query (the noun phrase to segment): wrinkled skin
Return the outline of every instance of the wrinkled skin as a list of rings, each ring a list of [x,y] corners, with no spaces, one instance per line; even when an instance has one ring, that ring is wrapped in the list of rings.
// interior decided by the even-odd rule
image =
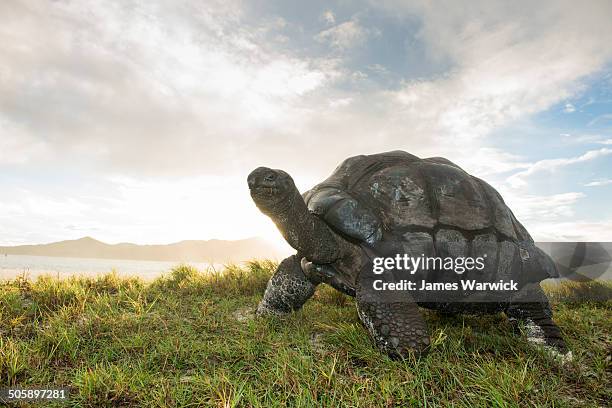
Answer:
[[[322,282],[328,283],[337,289],[356,298],[359,315],[379,349],[394,357],[406,356],[410,352],[421,354],[428,348],[429,340],[426,325],[416,306],[410,298],[391,304],[377,294],[357,289],[360,285],[354,280],[360,276],[360,269],[367,268],[368,258],[360,246],[348,241],[336,233],[323,221],[309,212],[302,198],[289,175],[285,172],[261,167],[251,172],[247,181],[254,201],[259,209],[273,220],[287,241],[298,253],[282,261],[268,285],[264,297],[258,308],[258,314],[280,314],[299,309],[314,292],[314,287]]]
[[[399,203],[413,206],[404,210],[396,206],[388,207],[385,201],[373,201],[364,206],[362,202],[384,197],[385,189],[404,182],[406,175],[415,177],[410,162],[421,166],[442,186],[454,177],[462,180],[466,177],[460,168],[445,159],[439,158],[421,160],[404,152],[392,152],[384,154],[347,159],[328,180],[301,196],[289,175],[283,171],[260,167],[247,177],[251,195],[258,208],[273,220],[286,240],[298,252],[282,262],[270,281],[258,310],[258,314],[283,314],[299,309],[314,292],[316,285],[325,283],[346,294],[355,297],[359,316],[378,348],[392,357],[405,357],[411,353],[419,355],[427,351],[430,342],[426,325],[416,305],[435,309],[448,314],[467,312],[493,313],[503,311],[512,319],[520,320],[530,327],[529,340],[564,354],[566,349],[558,328],[552,320],[548,302],[537,283],[528,285],[516,295],[515,301],[471,303],[431,303],[413,299],[407,291],[396,291],[392,294],[371,290],[371,257],[383,255],[386,247],[394,248],[406,238],[414,251],[426,251],[432,236],[418,232],[395,238],[384,231],[381,215],[396,225],[406,222],[422,223],[422,228],[432,228],[436,221],[418,205],[420,197],[414,195]],[[485,228],[487,222],[497,222],[488,229],[497,228],[496,236],[489,233],[474,237],[472,248],[493,249],[501,258],[493,260],[495,271],[503,266],[512,274],[520,263],[519,271],[532,269],[534,280],[551,273],[551,267],[525,231],[492,188],[478,179],[459,182],[471,189],[467,194],[486,194],[489,200],[480,205],[496,206],[496,218],[489,219],[488,210],[472,211],[474,221],[458,219],[463,224],[446,226],[438,232],[435,251],[444,251],[450,242],[449,251],[456,251],[462,239],[453,228]],[[346,191],[362,182],[363,174],[374,174],[373,196],[361,196],[357,199]],[[457,209],[471,217],[470,208],[460,201],[453,207],[441,201],[436,218],[454,222],[444,211]],[[392,173],[404,176],[387,184]],[[372,212],[380,204],[382,213]],[[404,192],[411,187],[401,184]],[[397,168],[390,174],[386,168]],[[444,177],[445,172],[455,176]],[[461,193],[449,192],[459,197]]]

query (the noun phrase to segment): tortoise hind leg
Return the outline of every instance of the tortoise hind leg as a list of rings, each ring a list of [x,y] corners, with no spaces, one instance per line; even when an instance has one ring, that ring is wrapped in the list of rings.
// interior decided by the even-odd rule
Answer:
[[[538,283],[528,285],[522,289],[509,305],[505,312],[508,317],[512,320],[517,320],[523,324],[524,328],[524,332],[529,342],[538,346],[542,346],[555,357],[559,357],[563,363],[572,359],[572,353],[568,350],[559,328],[552,319],[552,311],[547,298]]]
[[[429,346],[430,341],[426,324],[420,312],[416,303],[409,300],[394,302],[384,302],[378,295],[371,296],[371,292],[358,287],[356,299],[357,308],[359,317],[373,339],[377,347],[392,358],[406,358],[411,351],[417,356],[425,354]]]

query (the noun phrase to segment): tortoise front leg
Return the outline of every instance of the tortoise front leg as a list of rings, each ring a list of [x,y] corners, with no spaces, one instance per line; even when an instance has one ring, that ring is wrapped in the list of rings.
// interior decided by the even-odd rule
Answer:
[[[426,354],[430,344],[427,326],[417,305],[410,294],[404,291],[391,293],[387,291],[375,291],[372,285],[374,278],[368,270],[362,272],[356,296],[356,303],[359,317],[377,346],[381,351],[387,354],[392,358],[406,358],[411,352],[418,356]]]
[[[262,300],[258,306],[257,311],[257,315],[284,314],[300,309],[307,300],[314,294],[316,283],[311,282],[305,275],[301,268],[300,263],[301,256],[296,255],[292,255],[281,262],[276,271],[268,283]]]
[[[337,271],[333,266],[324,264],[317,264],[310,262],[305,258],[302,258],[301,265],[303,271],[311,282],[321,282],[329,285],[348,296],[355,297],[356,293],[354,288],[342,279]]]

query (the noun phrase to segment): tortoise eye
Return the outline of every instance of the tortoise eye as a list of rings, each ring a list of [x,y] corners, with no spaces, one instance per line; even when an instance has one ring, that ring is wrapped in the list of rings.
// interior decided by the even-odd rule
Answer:
[[[264,180],[268,182],[272,182],[276,180],[277,178],[277,174],[272,172],[270,173],[268,173],[264,178]]]

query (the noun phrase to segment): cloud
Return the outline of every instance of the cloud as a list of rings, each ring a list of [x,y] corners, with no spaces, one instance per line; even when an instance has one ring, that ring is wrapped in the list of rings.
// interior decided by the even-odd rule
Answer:
[[[33,152],[44,149],[43,157],[83,158],[106,168],[141,173],[182,173],[213,172],[225,165],[231,166],[245,143],[264,134],[270,128],[280,129],[292,126],[294,119],[302,114],[301,101],[310,93],[323,87],[338,74],[333,61],[315,58],[301,58],[270,48],[265,36],[245,23],[239,5],[229,2],[198,4],[184,1],[183,6],[145,3],[137,7],[129,7],[123,3],[73,2],[31,2],[0,4],[0,57],[4,62],[0,77],[0,122],[4,128],[17,129],[22,136],[10,148],[25,152],[19,155],[39,165]],[[134,161],[134,152],[147,159]]]
[[[518,187],[526,185],[527,183],[524,179],[538,172],[546,171],[553,172],[562,167],[578,163],[589,161],[594,159],[612,154],[612,149],[602,148],[601,149],[588,151],[580,156],[569,158],[547,159],[538,161],[529,166],[526,170],[517,173],[509,177],[507,180],[510,185],[514,187]]]
[[[515,194],[509,191],[500,190],[506,202],[520,221],[525,226],[536,241],[572,241],[609,242],[612,225],[612,219],[601,219],[596,221],[586,220],[576,214],[576,205],[587,197],[584,193],[572,192],[549,195]]]
[[[609,114],[603,114],[596,117],[590,121],[588,122],[587,126],[592,126],[601,122],[603,122],[612,121],[612,113],[607,113]]]
[[[374,73],[382,76],[386,76],[390,74],[390,72],[387,68],[380,64],[376,63],[377,64],[372,64],[367,67],[370,71]]]
[[[339,50],[346,50],[354,47],[363,44],[369,35],[372,35],[373,32],[361,26],[358,20],[354,19],[342,23],[320,32],[314,37],[317,41],[328,44],[332,47]]]
[[[519,156],[505,152],[499,149],[488,147],[481,147],[472,151],[469,157],[465,157],[461,159],[461,164],[465,170],[480,177],[484,177],[506,173],[520,169],[528,168],[530,165],[525,159]]]
[[[560,136],[564,137],[563,143],[566,144],[610,144],[603,140],[602,141],[602,136],[597,134],[587,134],[589,133],[581,134],[577,134],[561,133]]]
[[[14,165],[27,163],[45,158],[45,154],[48,150],[47,142],[34,137],[25,130],[24,127],[14,123],[0,120],[0,166],[5,165]]]
[[[606,242],[610,241],[610,235],[612,220],[608,219],[603,219],[595,221],[585,219],[577,213],[576,206],[587,199],[587,195],[580,192],[570,192],[555,194],[543,194],[539,195],[522,193],[518,194],[512,190],[508,190],[501,185],[499,191],[517,218],[527,229],[536,241],[589,241]]]
[[[453,1],[406,1],[382,1],[391,13],[422,16],[423,24],[420,35],[428,44],[431,55],[440,59],[449,58],[463,65],[471,65],[482,59],[482,64],[497,63],[500,56],[512,57],[531,55],[535,58],[530,64],[548,61],[545,65],[539,67],[554,76],[566,70],[581,70],[578,60],[589,64],[587,70],[609,57],[611,51],[605,47],[606,38],[612,29],[607,22],[612,6],[607,0],[592,1],[589,8],[578,8],[572,0],[557,1],[551,0],[538,2],[537,7],[532,7],[527,11],[526,7],[533,4],[527,1],[508,2],[483,0],[470,2],[467,6]],[[514,58],[510,58],[509,68],[513,68]],[[556,63],[551,60],[554,55]]]
[[[379,27],[354,9],[355,18],[341,22],[333,12],[325,12],[309,32],[307,19],[292,22],[288,16],[263,15],[245,2],[233,1],[127,3],[119,1],[39,2],[0,2],[0,167],[44,174],[63,171],[92,177],[86,183],[101,183],[106,194],[120,194],[126,201],[83,201],[86,208],[66,203],[83,217],[59,225],[63,213],[49,221],[48,235],[56,225],[98,226],[89,220],[113,220],[94,211],[100,206],[121,213],[127,227],[102,238],[112,242],[123,235],[140,239],[123,206],[137,213],[165,189],[180,197],[208,177],[226,176],[225,184],[216,182],[186,213],[208,220],[229,213],[236,225],[245,224],[259,214],[220,208],[226,186],[235,205],[249,205],[243,177],[255,166],[266,165],[290,171],[302,191],[321,180],[345,157],[400,148],[421,156],[445,156],[479,176],[496,179],[518,170],[510,179],[523,186],[525,178],[551,164],[555,168],[577,162],[577,158],[537,161],[509,153],[490,135],[498,129],[569,100],[584,90],[587,78],[601,71],[612,58],[610,16],[612,3],[592,0],[586,8],[569,1],[516,2],[482,1],[460,4],[456,2],[372,2],[367,10],[387,16],[379,20],[418,30],[416,35],[389,38],[387,27]],[[23,237],[45,219],[45,207],[28,207],[22,228],[6,217],[0,223],[3,231],[10,225],[10,235]],[[106,177],[118,175],[137,180],[161,179],[144,187],[106,185]],[[170,223],[158,228],[142,229],[143,236],[181,235]],[[405,48],[390,48],[392,62],[378,59],[380,43],[391,46],[394,41]],[[422,64],[426,68],[416,76],[397,67],[408,58],[408,66]],[[51,209],[65,204],[57,193],[42,194]],[[523,206],[536,214],[548,197],[533,198]],[[564,196],[558,215],[575,213],[570,196]],[[150,210],[138,220],[144,225],[154,225],[157,211]],[[410,59],[406,47],[422,50],[418,62]],[[181,208],[181,201],[163,199],[159,205]],[[198,226],[204,236],[221,232]],[[172,189],[173,180],[193,180],[180,183],[180,191]],[[182,233],[195,234],[181,219]],[[19,201],[4,201],[8,208],[20,207]],[[76,187],[61,194],[76,195]],[[315,32],[325,23],[326,30]]]
[[[338,108],[345,107],[349,105],[350,105],[353,100],[353,99],[349,97],[347,98],[339,98],[330,100],[329,103],[330,108]]]
[[[426,45],[427,54],[433,61],[447,61],[453,68],[441,77],[409,81],[396,93],[397,99],[409,113],[415,112],[411,122],[434,133],[461,139],[460,143],[487,135],[494,129],[521,117],[545,110],[582,90],[580,79],[593,72],[600,70],[612,56],[612,51],[604,39],[612,36],[612,27],[604,16],[610,15],[612,4],[608,2],[597,2],[588,10],[577,10],[574,2],[538,2],[538,6],[525,13],[526,3],[492,2],[488,1],[472,2],[467,6],[454,2],[418,2],[384,2],[389,12],[397,15],[420,16],[423,24],[418,36]]]
[[[574,105],[570,103],[566,103],[564,109],[562,110],[566,113],[572,113],[576,111],[576,109]]]
[[[506,201],[521,222],[530,225],[542,221],[547,222],[564,220],[574,216],[574,205],[581,199],[586,197],[585,194],[578,192],[568,192],[559,194],[547,195],[534,195],[528,194],[522,195],[508,194],[504,194]]]
[[[612,145],[612,139],[605,139],[607,140],[598,141],[597,143],[605,145]]]
[[[586,187],[595,187],[608,185],[612,184],[612,179],[604,179],[602,180],[598,180],[590,182],[585,184]]]
[[[132,8],[121,2],[32,2],[0,4],[0,58],[6,62],[0,69],[0,122],[20,132],[11,144],[22,164],[53,165],[57,160],[76,161],[107,171],[136,175],[169,174],[185,175],[243,173],[257,164],[274,163],[321,176],[350,154],[402,148],[420,155],[447,155],[459,162],[471,162],[474,150],[491,148],[484,139],[494,130],[524,116],[546,109],[582,90],[581,78],[598,70],[612,53],[605,40],[612,31],[605,17],[610,3],[598,2],[578,10],[573,3],[540,2],[527,13],[524,7],[489,1],[467,8],[451,2],[434,7],[427,2],[372,4],[373,10],[383,11],[404,25],[418,21],[421,28],[417,37],[404,39],[424,44],[428,62],[449,61],[450,71],[417,80],[408,77],[398,86],[381,88],[362,72],[370,66],[390,70],[375,59],[360,69],[349,66],[351,46],[368,46],[368,39],[381,34],[375,26],[365,28],[357,18],[337,24],[316,36],[341,52],[339,56],[309,55],[288,37],[287,21],[278,15],[253,19],[241,1],[172,4],[148,2]],[[322,151],[322,159],[314,163],[295,151],[310,151],[315,147]],[[350,100],[349,104],[329,112],[330,101]],[[274,43],[279,34],[289,43]],[[147,160],[134,160],[134,151]],[[481,7],[476,20],[472,11]]]
[[[330,10],[326,10],[321,16],[321,19],[325,21],[328,24],[335,24],[336,21],[334,13]]]
[[[610,232],[612,229],[612,220],[600,220],[596,222],[583,220],[576,221],[566,221],[553,224],[549,223],[545,223],[533,225],[532,232],[536,240],[544,242],[548,241],[591,242],[610,242]]]

